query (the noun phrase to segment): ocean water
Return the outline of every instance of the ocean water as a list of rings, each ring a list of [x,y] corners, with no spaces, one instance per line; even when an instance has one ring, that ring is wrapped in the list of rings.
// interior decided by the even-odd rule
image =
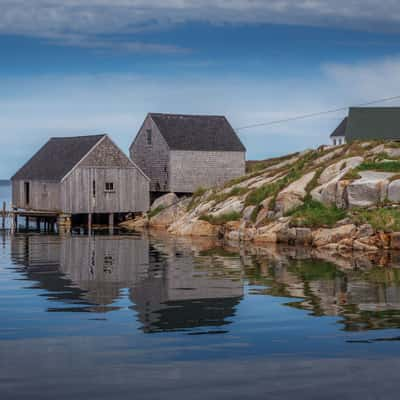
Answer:
[[[400,387],[398,376],[400,364],[400,267],[394,256],[386,267],[366,260],[335,263],[316,257],[303,249],[237,248],[206,239],[190,241],[158,234],[67,236],[3,233],[0,239],[0,399],[261,399],[397,399]]]

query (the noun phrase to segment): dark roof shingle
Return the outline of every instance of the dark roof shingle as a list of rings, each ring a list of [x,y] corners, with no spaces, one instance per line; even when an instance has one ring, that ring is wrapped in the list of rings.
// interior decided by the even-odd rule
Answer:
[[[101,140],[105,135],[93,135],[89,136],[51,138],[12,178],[14,180],[34,180],[61,181],[64,176],[87,154],[91,148]]]
[[[358,140],[383,139],[388,140],[393,139],[397,140],[400,139],[400,107],[354,107],[349,109],[349,115],[346,130],[346,140],[348,141]]]
[[[330,137],[338,137],[345,136],[345,134],[347,123],[348,118],[346,117],[345,117],[338,126],[331,134]]]
[[[239,138],[227,120],[224,116],[194,115],[161,114],[156,113],[149,114],[159,129],[171,150],[177,150],[214,151],[237,151],[244,152],[246,150]]]

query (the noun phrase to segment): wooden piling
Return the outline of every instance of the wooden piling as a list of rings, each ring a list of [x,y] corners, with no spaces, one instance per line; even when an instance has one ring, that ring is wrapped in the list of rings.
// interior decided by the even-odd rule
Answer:
[[[88,234],[91,235],[92,229],[92,215],[90,212],[88,215]]]
[[[6,203],[4,200],[2,210],[2,228],[5,229],[5,222],[7,214],[6,213]]]
[[[109,230],[110,234],[113,234],[114,228],[114,215],[115,214],[111,213],[109,215]]]

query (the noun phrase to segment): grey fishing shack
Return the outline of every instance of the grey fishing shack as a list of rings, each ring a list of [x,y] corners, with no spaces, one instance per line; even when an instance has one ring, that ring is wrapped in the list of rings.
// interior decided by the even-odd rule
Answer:
[[[139,167],[122,152],[106,134],[88,136],[51,138],[12,178],[12,205],[17,214],[20,211],[40,214],[77,216],[87,215],[90,222],[92,217],[108,215],[110,222],[118,214],[147,212],[149,205],[149,179]]]
[[[224,116],[148,113],[136,137],[130,147],[130,158],[151,178],[150,191],[160,193],[164,192],[187,193],[192,193],[200,187],[207,188],[223,184],[227,181],[245,174],[245,161],[246,149],[228,121]]]
[[[351,107],[348,112],[348,116],[343,119],[339,125],[330,136],[333,145],[340,145],[357,140],[365,141],[370,140],[400,141],[400,107]]]

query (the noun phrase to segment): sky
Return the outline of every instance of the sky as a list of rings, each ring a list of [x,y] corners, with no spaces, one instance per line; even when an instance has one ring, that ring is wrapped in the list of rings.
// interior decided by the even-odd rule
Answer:
[[[237,129],[245,126],[289,118],[330,109],[355,105],[381,98],[400,95],[400,2],[395,0],[87,0],[0,0],[0,178],[8,178],[51,137],[106,133],[126,152],[147,113],[154,112],[226,115],[247,148],[247,159],[263,159],[329,143],[329,135],[345,115],[345,111],[308,119],[246,129]],[[399,100],[381,104],[400,106]]]

